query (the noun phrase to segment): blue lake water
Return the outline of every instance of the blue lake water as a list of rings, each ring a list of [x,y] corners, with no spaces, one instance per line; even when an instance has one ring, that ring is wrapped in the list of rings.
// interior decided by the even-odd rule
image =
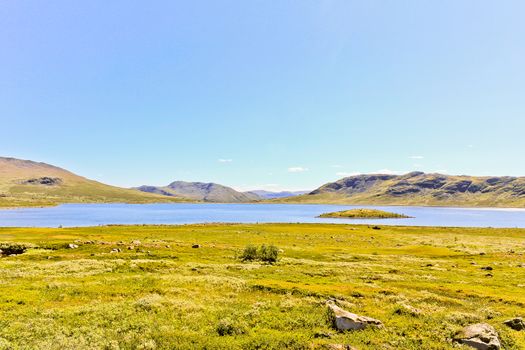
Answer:
[[[0,227],[55,227],[92,226],[112,224],[184,224],[217,222],[236,223],[346,223],[392,225],[423,226],[484,227],[514,227],[525,228],[525,209],[481,209],[459,208],[426,207],[322,205],[266,204],[66,204],[55,207],[0,210]],[[389,219],[379,220],[357,219],[323,219],[315,217],[323,213],[348,209],[358,207],[376,208],[415,217],[408,219]]]

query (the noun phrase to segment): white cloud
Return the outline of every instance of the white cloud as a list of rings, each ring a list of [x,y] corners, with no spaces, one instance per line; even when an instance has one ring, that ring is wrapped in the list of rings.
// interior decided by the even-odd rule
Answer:
[[[393,175],[397,175],[402,174],[402,172],[389,169],[381,169],[373,173],[376,174],[380,174]]]
[[[336,165],[333,165],[330,167],[335,168],[343,168],[343,166],[338,164],[334,164]]]
[[[288,168],[288,172],[293,173],[297,173],[309,171],[307,170],[309,169],[304,167],[298,166],[294,167],[290,167]]]
[[[416,155],[408,157],[411,159],[424,159],[424,156]]]
[[[337,172],[336,174],[337,176],[346,177],[354,176],[362,174],[363,173],[357,172]]]
[[[221,158],[217,160],[219,161],[217,162],[222,163],[230,163],[234,161],[231,159],[225,159]]]

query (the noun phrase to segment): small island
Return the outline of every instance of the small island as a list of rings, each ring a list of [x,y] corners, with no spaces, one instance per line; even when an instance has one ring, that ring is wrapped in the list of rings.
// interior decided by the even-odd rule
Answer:
[[[380,210],[372,209],[350,209],[352,210],[339,211],[337,212],[325,213],[318,216],[320,218],[325,218],[358,219],[382,219],[405,218],[412,218],[409,216]]]

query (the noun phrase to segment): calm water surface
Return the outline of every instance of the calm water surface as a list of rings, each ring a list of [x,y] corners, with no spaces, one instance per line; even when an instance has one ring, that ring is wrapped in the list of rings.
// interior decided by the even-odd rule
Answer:
[[[516,227],[525,228],[525,209],[477,209],[455,208],[367,206],[274,204],[68,204],[55,207],[0,210],[0,227],[53,227],[91,226],[111,224],[182,224],[215,222],[242,223],[262,223],[266,222],[283,223],[348,223],[394,225],[427,226],[482,227]],[[321,219],[315,217],[323,213],[348,209],[357,207],[375,208],[394,212],[414,217],[409,219],[391,219],[379,220],[357,219]]]

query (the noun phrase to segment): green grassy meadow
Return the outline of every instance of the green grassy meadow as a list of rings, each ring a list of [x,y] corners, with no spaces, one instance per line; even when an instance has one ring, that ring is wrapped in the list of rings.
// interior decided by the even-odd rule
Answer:
[[[221,225],[207,224],[178,226],[106,226],[83,228],[0,228],[0,242],[25,244],[30,248],[23,254],[0,257],[0,349],[329,349],[332,344],[348,344],[360,349],[468,349],[452,342],[453,335],[463,326],[477,322],[488,322],[498,330],[504,349],[525,349],[525,335],[501,324],[505,319],[525,315],[525,229],[489,229],[394,227],[381,226],[379,230],[363,225],[301,224]],[[328,321],[325,302],[333,298],[346,310],[382,320],[386,328],[342,333],[335,331]],[[242,262],[239,257],[244,248],[248,245],[273,244],[282,250],[278,263]],[[77,244],[77,249],[67,249],[68,244]],[[491,272],[481,268],[491,266]]]

